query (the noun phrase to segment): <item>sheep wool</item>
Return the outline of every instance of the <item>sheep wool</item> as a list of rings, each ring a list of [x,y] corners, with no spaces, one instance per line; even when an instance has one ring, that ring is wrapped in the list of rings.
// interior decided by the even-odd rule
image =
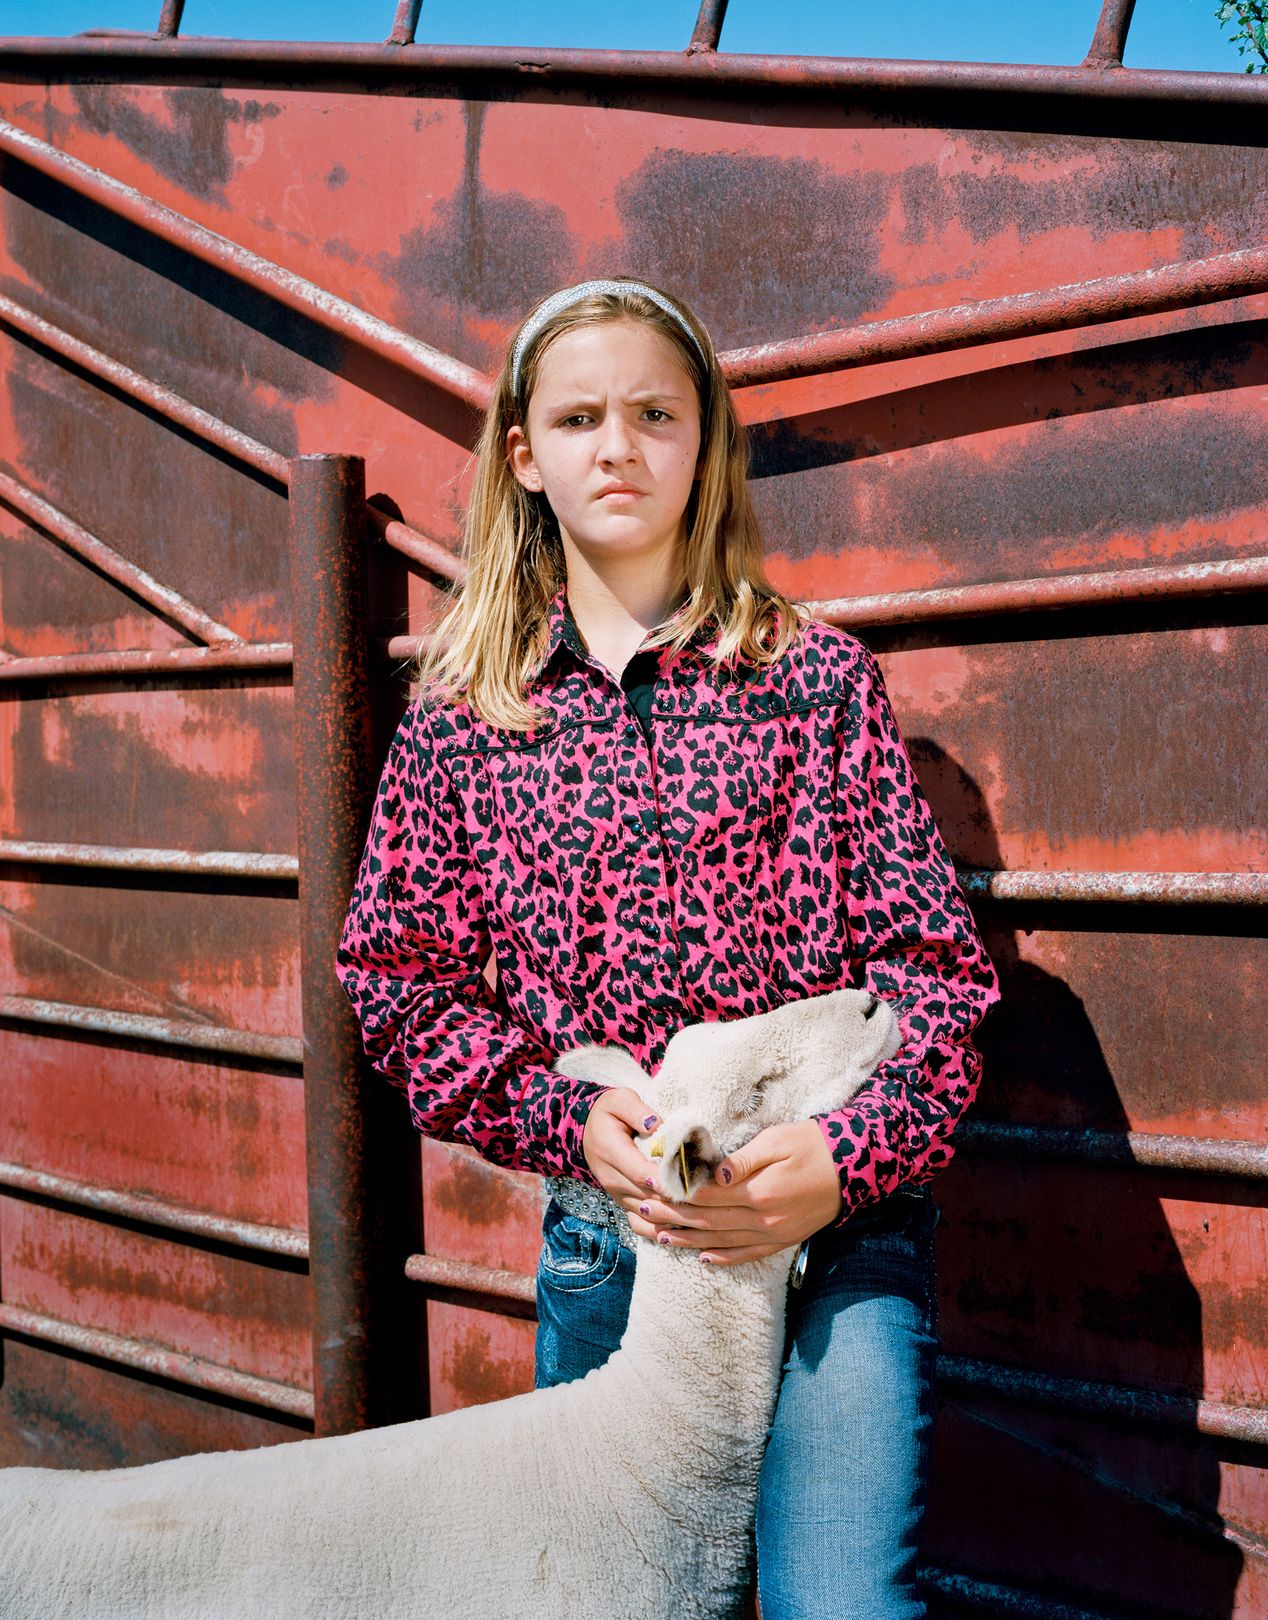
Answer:
[[[607,1620],[724,1620],[740,1614],[750,1578],[758,1472],[772,1419],[784,1349],[785,1297],[793,1249],[736,1265],[702,1265],[695,1250],[642,1241],[627,1329],[612,1359],[577,1381],[407,1424],[250,1450],[201,1454],[103,1472],[15,1468],[0,1471],[0,1615],[6,1620]],[[661,1115],[657,1164],[669,1195],[689,1200],[725,1156],[766,1126],[840,1107],[899,1043],[898,1021],[888,1004],[863,991],[845,988],[738,1020],[690,1025],[673,1036],[654,1080],[619,1048],[581,1047],[560,1055],[556,1067],[609,1084],[633,1084]]]

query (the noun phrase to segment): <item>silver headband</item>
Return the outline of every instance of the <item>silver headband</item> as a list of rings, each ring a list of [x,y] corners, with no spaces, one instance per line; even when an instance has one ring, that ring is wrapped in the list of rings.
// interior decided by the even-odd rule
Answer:
[[[700,342],[679,311],[657,290],[637,281],[619,281],[608,279],[596,279],[563,289],[549,297],[528,320],[517,339],[512,356],[511,377],[512,392],[518,398],[522,360],[529,346],[552,317],[572,304],[592,295],[634,292],[646,297],[674,319],[683,329],[707,366],[707,360]]]

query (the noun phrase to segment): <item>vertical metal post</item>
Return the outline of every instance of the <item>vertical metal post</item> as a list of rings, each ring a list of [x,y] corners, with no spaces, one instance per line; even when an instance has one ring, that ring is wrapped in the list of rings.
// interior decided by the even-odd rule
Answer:
[[[1087,67],[1121,67],[1125,45],[1136,0],[1104,0],[1092,43],[1081,65]]]
[[[381,1318],[391,1281],[383,1273],[386,1177],[375,1161],[370,1136],[380,1112],[363,1093],[362,1045],[355,1015],[334,976],[335,953],[346,906],[355,879],[373,786],[365,593],[365,487],[363,458],[347,455],[301,455],[290,462],[290,546],[293,611],[295,734],[302,955],[302,1011],[316,1433],[344,1433],[382,1423],[392,1383],[379,1366],[387,1349]]]
[[[422,0],[398,0],[392,31],[385,43],[399,45],[414,44]]]
[[[716,52],[718,45],[727,7],[727,0],[702,0],[691,40],[687,48],[687,54],[698,54],[708,52]]]
[[[156,38],[177,38],[183,12],[184,0],[163,0],[160,19],[156,34]]]

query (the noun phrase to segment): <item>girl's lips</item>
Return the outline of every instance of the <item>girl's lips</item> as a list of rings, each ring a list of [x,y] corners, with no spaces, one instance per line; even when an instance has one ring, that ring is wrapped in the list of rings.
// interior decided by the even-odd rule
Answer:
[[[643,492],[632,488],[618,488],[603,492],[598,499],[606,501],[610,500],[619,501],[638,499],[643,497]]]

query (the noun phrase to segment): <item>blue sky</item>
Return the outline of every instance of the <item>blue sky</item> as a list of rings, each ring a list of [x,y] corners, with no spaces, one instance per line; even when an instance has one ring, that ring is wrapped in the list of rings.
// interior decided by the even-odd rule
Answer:
[[[1081,60],[1094,31],[1100,0],[1062,0],[1056,5],[1018,5],[1015,0],[910,0],[905,4],[859,4],[854,0],[805,0],[795,7],[775,0],[731,0],[720,46],[731,51],[1072,64]],[[693,0],[646,0],[636,7],[584,0],[456,0],[423,0],[419,41],[681,50],[690,36],[697,8]],[[182,32],[244,38],[373,41],[389,33],[395,0],[186,0]],[[1137,0],[1125,65],[1241,72],[1245,66],[1215,19],[1215,0]],[[162,0],[0,0],[0,35],[69,35],[95,26],[152,31]]]

